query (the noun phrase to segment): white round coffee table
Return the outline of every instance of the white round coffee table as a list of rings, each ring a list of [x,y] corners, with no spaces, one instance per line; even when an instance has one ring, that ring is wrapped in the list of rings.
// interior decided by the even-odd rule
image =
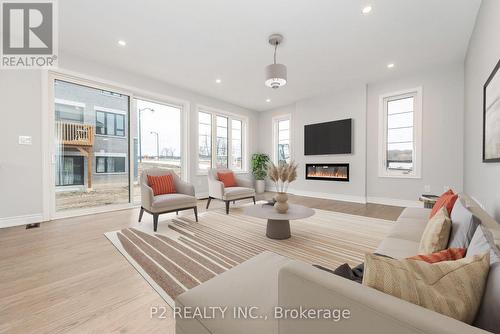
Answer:
[[[258,204],[256,205],[243,208],[245,214],[253,217],[267,219],[267,228],[266,235],[268,238],[280,240],[291,238],[290,225],[290,220],[303,219],[312,216],[316,212],[312,209],[301,205],[289,204],[289,208],[287,212],[283,214],[278,213],[274,207],[269,205]]]

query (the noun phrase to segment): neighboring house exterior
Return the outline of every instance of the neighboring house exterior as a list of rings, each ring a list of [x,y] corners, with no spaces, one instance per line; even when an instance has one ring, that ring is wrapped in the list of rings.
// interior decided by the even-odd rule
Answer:
[[[110,185],[128,187],[129,170],[128,147],[128,130],[129,97],[124,95],[61,81],[57,81],[55,87],[55,111],[56,133],[56,189],[60,191],[93,189]]]

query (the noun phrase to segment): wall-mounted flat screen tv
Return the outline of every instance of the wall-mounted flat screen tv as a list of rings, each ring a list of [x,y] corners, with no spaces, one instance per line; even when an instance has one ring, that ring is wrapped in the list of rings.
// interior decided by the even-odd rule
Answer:
[[[316,155],[339,154],[348,154],[352,153],[351,143],[352,133],[352,119],[341,120],[315,124],[305,125],[304,129],[305,149],[305,155]]]

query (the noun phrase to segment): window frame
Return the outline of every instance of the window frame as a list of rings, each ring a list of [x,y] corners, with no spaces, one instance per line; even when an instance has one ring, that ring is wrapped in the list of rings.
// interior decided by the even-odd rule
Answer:
[[[273,138],[272,159],[275,165],[279,165],[278,156],[279,134],[279,123],[282,121],[289,121],[289,149],[290,161],[293,157],[293,147],[292,142],[293,144],[292,138],[293,136],[292,131],[293,127],[292,114],[284,114],[282,115],[274,116],[272,119],[272,125],[273,129],[272,132]]]
[[[54,98],[54,104],[66,105],[71,107],[82,108],[81,116],[79,121],[63,119],[59,119],[59,121],[56,116],[55,119],[57,121],[71,123],[76,123],[83,124],[85,121],[85,113],[86,105],[85,103],[69,100],[57,98]],[[54,105],[54,111],[57,115],[57,111]]]
[[[422,176],[422,120],[423,106],[422,102],[423,96],[423,87],[414,88],[380,95],[379,100],[378,148],[378,177],[397,178],[420,179]],[[392,170],[387,169],[388,119],[388,102],[409,97],[414,97],[413,124],[413,154],[412,158],[413,166],[413,170],[408,173],[404,171]]]
[[[223,117],[227,119],[227,158],[228,166],[227,168],[232,170],[236,173],[248,173],[247,145],[248,143],[247,139],[248,119],[247,117],[205,106],[198,105],[196,117],[197,117],[197,136],[196,163],[197,175],[206,175],[209,170],[203,170],[199,168],[199,113],[209,114],[211,117],[211,168],[216,168],[217,164],[216,146],[217,134],[217,117]],[[234,120],[241,122],[241,156],[242,160],[241,165],[241,169],[235,169],[232,165],[232,144],[233,140],[232,135],[232,121]]]
[[[127,135],[127,120],[126,113],[121,110],[101,107],[94,107],[95,127],[95,136],[102,136],[120,138],[125,138]],[[103,134],[97,132],[98,127],[97,124],[97,115],[99,112],[104,114],[104,127],[105,133]],[[114,120],[114,134],[108,134],[108,125],[107,127],[108,117],[112,113]],[[118,124],[117,119],[118,119],[117,115],[123,117],[123,135],[117,135],[117,126]]]
[[[95,159],[95,170],[92,172],[98,175],[119,175],[126,174],[127,172],[127,157],[125,154],[117,153],[115,154],[96,154]],[[108,167],[107,160],[110,158],[121,158],[125,159],[124,167],[124,171],[122,172],[110,172],[108,171]],[[105,163],[104,161],[105,171],[103,172],[98,172],[97,167],[98,169],[98,159],[104,159]]]

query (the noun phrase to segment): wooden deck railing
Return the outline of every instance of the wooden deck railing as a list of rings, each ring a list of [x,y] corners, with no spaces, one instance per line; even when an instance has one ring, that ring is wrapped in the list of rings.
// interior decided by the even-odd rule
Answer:
[[[94,146],[94,126],[86,124],[65,122],[60,121],[56,121],[56,126],[55,130],[56,134],[56,137],[60,144],[65,145],[88,146]]]

